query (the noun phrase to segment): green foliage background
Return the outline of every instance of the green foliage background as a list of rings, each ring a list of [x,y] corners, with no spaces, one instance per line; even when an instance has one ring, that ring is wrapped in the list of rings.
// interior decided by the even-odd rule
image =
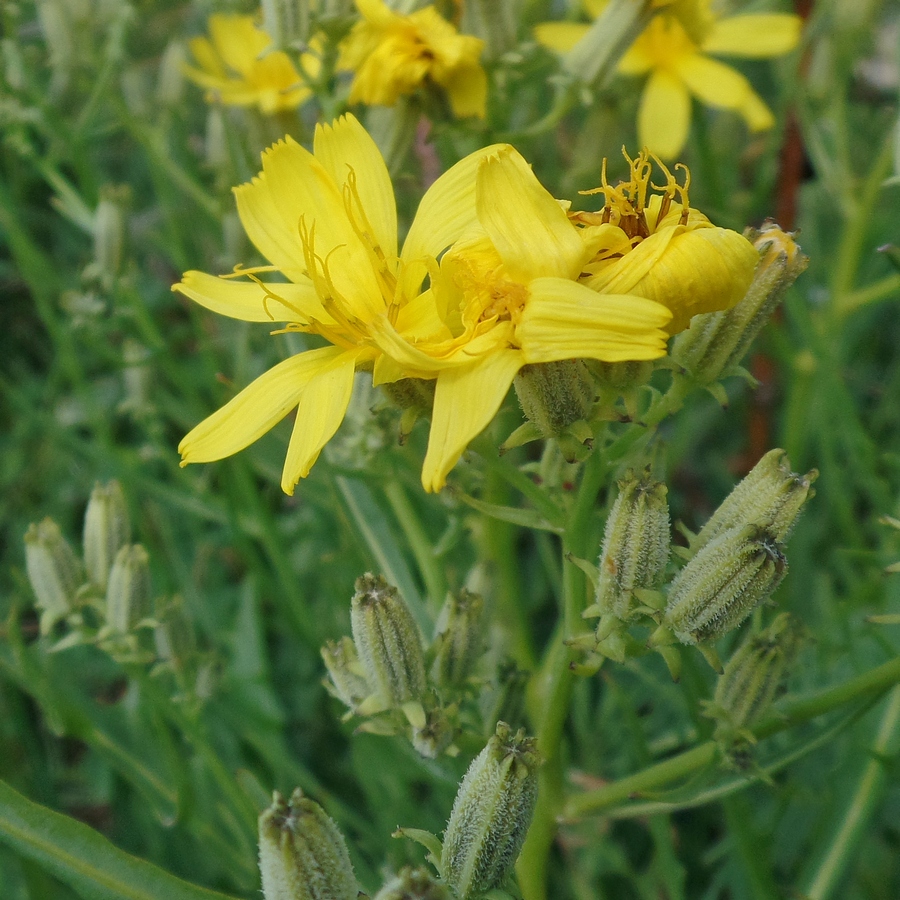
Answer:
[[[369,414],[366,399],[292,499],[278,489],[287,425],[223,463],[179,469],[176,447],[184,433],[276,360],[299,349],[298,338],[208,314],[169,290],[184,269],[223,271],[254,260],[235,216],[229,188],[256,173],[259,150],[287,130],[308,141],[317,106],[275,123],[242,111],[210,109],[193,85],[159,80],[169,45],[202,31],[211,2],[24,0],[2,4],[0,203],[0,392],[0,778],[23,796],[93,826],[121,848],[191,882],[241,897],[257,896],[255,818],[272,791],[300,786],[325,806],[346,833],[361,883],[373,892],[387,866],[422,860],[417,847],[387,838],[399,824],[441,832],[461,774],[479,746],[465,746],[458,759],[422,760],[403,739],[355,734],[321,684],[320,644],[347,632],[353,579],[379,569],[427,613],[437,600],[405,538],[418,528],[437,549],[441,578],[457,587],[475,562],[485,565],[494,589],[495,622],[525,663],[544,647],[556,616],[556,538],[476,516],[456,496],[424,497],[417,479],[426,436],[421,424],[405,447],[396,445],[394,413]],[[900,516],[900,276],[895,255],[876,249],[899,241],[898,12],[890,3],[825,0],[812,8],[802,49],[787,60],[745,67],[780,116],[775,132],[749,138],[735,118],[698,108],[685,160],[693,171],[691,201],[718,224],[738,229],[793,212],[810,264],[758,346],[759,391],[730,381],[728,409],[699,393],[664,428],[673,516],[696,528],[765,449],[784,446],[798,471],[819,467],[818,494],[790,541],[790,575],[777,597],[814,635],[791,678],[790,692],[799,695],[849,679],[898,655],[900,626],[868,623],[867,616],[900,611],[900,580],[882,570],[900,558],[900,533],[879,523],[880,515]],[[886,900],[900,896],[899,728],[869,696],[833,718],[769,739],[767,760],[834,732],[772,777],[695,806],[719,776],[703,773],[659,798],[673,807],[634,816],[625,803],[563,827],[550,874],[553,898],[741,898],[810,896]],[[51,515],[75,544],[92,484],[114,477],[124,484],[137,536],[150,553],[155,593],[182,596],[204,664],[201,688],[113,660],[92,646],[49,654],[38,636],[21,541],[29,523]],[[551,5],[532,0],[521,7],[523,46],[493,66],[491,112],[484,127],[436,120],[431,135],[441,169],[484,142],[510,138],[556,197],[596,186],[600,160],[634,144],[635,90],[620,82],[577,102],[552,130],[526,134],[552,103],[556,59],[527,41],[527,26],[550,16]],[[568,767],[576,787],[620,778],[710,735],[698,703],[711,694],[714,673],[693,660],[676,686],[657,659],[643,659],[577,683],[567,735]],[[12,837],[0,826],[0,892],[5,900],[62,900],[77,894]],[[401,215],[414,211],[431,161],[421,142],[396,168]],[[458,474],[468,490],[491,502],[518,504],[521,498],[491,472],[474,464]],[[120,249],[95,238],[98,207],[105,198],[122,216]],[[489,434],[495,445],[520,421],[512,401]],[[323,119],[340,110],[345,84],[321,95]],[[860,815],[853,841],[835,840]],[[789,154],[806,151],[798,169]]]

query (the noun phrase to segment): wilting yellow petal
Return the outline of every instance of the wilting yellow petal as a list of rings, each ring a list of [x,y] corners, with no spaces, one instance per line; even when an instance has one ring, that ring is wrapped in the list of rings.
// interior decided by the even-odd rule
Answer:
[[[663,159],[672,159],[680,153],[687,139],[691,118],[690,97],[684,84],[667,70],[659,69],[652,72],[642,94],[638,116],[638,138],[642,145]]]
[[[336,432],[342,421],[351,396],[358,352],[349,352],[335,357],[330,364],[321,366],[309,381],[301,397],[284,465],[281,484],[282,490],[291,496],[299,479],[307,476],[324,446]]]
[[[702,49],[707,53],[756,58],[773,57],[789,53],[799,42],[802,26],[802,19],[796,15],[786,14],[756,14],[734,16],[717,21],[703,42]]]
[[[476,201],[478,218],[490,238],[512,278],[526,282],[532,278],[542,276],[576,277],[586,256],[584,243],[562,208],[539,182],[522,156],[510,147],[485,159],[477,173]]]
[[[225,405],[195,427],[182,440],[179,446],[183,464],[214,461],[231,455],[243,449],[267,432],[295,407],[311,379],[320,371],[329,367],[344,351],[338,348],[331,346],[295,355],[277,365],[260,376]]]
[[[397,256],[397,214],[393,188],[386,164],[373,139],[354,116],[344,115],[331,126],[320,124],[316,126],[314,140],[314,155],[328,172],[336,185],[340,187],[347,183],[349,174],[353,172],[361,207],[374,232],[375,238],[388,260]]]
[[[422,470],[422,482],[426,491],[438,491],[444,486],[447,475],[459,459],[469,442],[490,423],[503,401],[516,374],[525,361],[518,350],[508,349],[481,357],[475,364],[461,368],[441,371],[437,379],[429,442]]]
[[[739,110],[744,106],[752,89],[747,79],[730,66],[700,54],[691,54],[678,59],[677,72],[691,92],[707,105]]]
[[[226,65],[241,74],[246,74],[257,58],[271,43],[271,39],[266,33],[255,26],[251,16],[218,14],[212,14],[209,19],[208,25],[213,44]]]
[[[539,278],[530,283],[531,295],[516,329],[516,339],[522,348],[523,360],[528,363],[550,362],[574,358],[588,358],[611,362],[657,358],[664,355],[668,335],[663,329],[671,318],[671,312],[659,303],[637,296],[598,293],[580,284],[560,278]]]
[[[270,322],[306,321],[311,317],[330,323],[332,319],[324,310],[311,282],[307,279],[297,283],[271,283],[264,286],[251,281],[243,281],[211,275],[197,271],[184,272],[181,282],[173,286],[173,290],[182,294],[208,309],[231,318],[254,322]]]
[[[590,25],[568,22],[547,22],[539,24],[534,27],[534,36],[539,44],[560,53],[568,53],[590,30]]]

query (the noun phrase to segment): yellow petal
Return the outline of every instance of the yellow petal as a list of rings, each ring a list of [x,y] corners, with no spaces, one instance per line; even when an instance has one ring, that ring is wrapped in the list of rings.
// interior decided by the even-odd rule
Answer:
[[[663,329],[672,317],[670,311],[660,304],[639,296],[598,293],[572,281],[556,278],[539,278],[530,283],[531,294],[516,331],[516,340],[520,344],[525,363],[549,362],[575,358],[589,358],[610,362],[659,358],[664,355],[668,335]]]
[[[609,0],[582,0],[582,4],[586,12],[593,18],[598,18],[608,4]]]
[[[702,49],[707,53],[756,58],[773,57],[788,53],[798,44],[802,27],[802,19],[796,15],[784,14],[759,14],[734,16],[717,21],[708,37],[703,42]]]
[[[690,97],[684,84],[667,70],[660,69],[652,72],[642,94],[638,116],[638,135],[640,144],[663,159],[674,159],[681,152],[687,139],[691,118]]]
[[[209,20],[209,31],[216,49],[221,57],[228,66],[241,74],[246,74],[257,58],[271,43],[271,38],[263,31],[255,27],[252,16],[213,14]]]
[[[639,40],[627,49],[617,64],[617,71],[624,75],[639,75],[647,72],[654,67],[654,59],[648,52],[648,46],[643,42]]]
[[[263,153],[263,173],[249,184],[235,189],[240,217],[251,240],[263,254],[293,280],[298,266],[303,264],[300,224],[301,218],[314,237],[314,251],[327,269],[335,290],[352,315],[365,321],[383,310],[384,302],[367,252],[345,211],[342,195],[326,170],[312,155],[288,136]],[[284,260],[291,269],[287,271],[280,260]]]
[[[192,54],[203,69],[211,75],[221,78],[227,76],[221,60],[209,39],[202,36],[189,40],[189,47]],[[190,67],[185,67],[187,73]]]
[[[436,180],[424,194],[401,251],[401,260],[407,262],[425,257],[436,258],[477,222],[475,203],[475,187],[476,175],[480,161],[509,144],[494,144],[472,153],[458,162]],[[407,266],[401,274],[400,296],[415,296],[421,281],[421,268]]]
[[[292,356],[273,367],[255,380],[225,405],[195,427],[182,440],[179,446],[183,464],[213,461],[227,457],[243,449],[267,432],[297,405],[309,381],[321,370],[328,367],[344,351],[330,346]]]
[[[464,118],[472,116],[483,119],[485,117],[488,88],[487,75],[478,62],[470,65],[461,65],[455,68],[445,77],[440,78],[439,82],[445,90],[454,116],[458,118]]]
[[[283,491],[291,496],[299,479],[306,477],[325,445],[337,430],[343,419],[351,396],[358,353],[350,352],[335,357],[332,362],[319,368],[309,381],[301,397],[284,465],[281,484]]]
[[[677,72],[691,92],[704,103],[711,106],[740,110],[745,104],[752,89],[747,79],[733,68],[696,52],[680,58],[677,65]]]
[[[340,188],[347,182],[350,172],[354,172],[356,189],[364,213],[385,256],[390,260],[397,256],[397,214],[393,188],[386,164],[373,139],[353,115],[348,114],[336,120],[333,126],[317,125],[314,138],[314,154]]]
[[[756,132],[772,128],[776,122],[773,113],[758,94],[751,89],[739,111],[747,123],[750,130]]]
[[[539,24],[534,27],[534,36],[538,43],[559,53],[568,53],[588,32],[591,26],[582,24],[569,22],[548,22]]]
[[[437,379],[429,442],[423,466],[422,482],[426,491],[438,491],[444,486],[447,475],[459,459],[469,442],[490,423],[503,401],[516,374],[523,364],[522,354],[516,350],[508,349],[482,357],[473,365],[441,372]]]
[[[479,221],[489,236],[512,278],[526,282],[535,277],[544,276],[576,277],[586,256],[584,243],[562,208],[540,183],[523,157],[510,147],[485,159],[478,170],[476,193],[477,212]]]
[[[197,271],[189,271],[184,274],[181,282],[173,286],[173,290],[182,294],[206,308],[232,318],[253,322],[284,322],[293,321],[306,322],[311,318],[330,323],[332,319],[325,311],[311,283],[306,278],[300,283],[274,283],[262,285],[251,281],[241,281],[211,275]]]
[[[368,23],[379,28],[386,28],[401,18],[399,15],[391,10],[383,0],[355,0],[356,6],[360,13]]]

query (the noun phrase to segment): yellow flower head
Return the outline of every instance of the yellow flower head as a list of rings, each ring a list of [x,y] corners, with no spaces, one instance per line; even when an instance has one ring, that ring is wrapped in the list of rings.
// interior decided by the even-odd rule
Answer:
[[[479,62],[484,41],[472,36],[462,35],[430,5],[406,16],[390,10],[382,0],[356,0],[356,5],[363,17],[352,29],[342,48],[339,68],[355,72],[349,102],[390,106],[395,104],[400,96],[411,94],[430,82],[445,90],[455,117],[475,116],[484,118],[487,92],[487,78]]]
[[[179,445],[183,463],[213,461],[243,450],[296,407],[297,413],[281,483],[289,494],[344,419],[356,369],[371,370],[376,385],[412,377],[436,380],[430,440],[422,475],[426,490],[438,490],[470,440],[491,421],[518,371],[524,364],[582,357],[611,361],[655,358],[664,354],[670,310],[641,296],[600,294],[578,282],[582,269],[598,252],[606,229],[571,221],[562,206],[541,186],[522,157],[509,145],[493,145],[469,155],[438,179],[425,194],[399,254],[394,197],[386,166],[372,139],[351,115],[328,127],[317,127],[312,154],[288,138],[266,151],[260,176],[235,190],[239,215],[250,239],[272,265],[239,272],[248,282],[188,271],[174,289],[214,311],[248,321],[285,323],[284,329],[322,334],[330,345],[294,355],[268,371],[190,432]],[[258,275],[278,269],[290,282],[263,282]]]
[[[691,96],[710,106],[734,110],[742,115],[752,132],[770,128],[775,122],[772,113],[744,76],[732,68],[712,58],[709,54],[755,58],[775,57],[790,52],[799,42],[802,20],[794,14],[754,14],[722,17],[713,9],[712,0],[676,0],[663,6],[620,61],[618,71],[628,75],[650,75],[642,93],[638,116],[638,138],[641,143],[663,159],[672,159],[680,153],[687,139],[691,117]],[[587,32],[588,26],[564,23],[547,23],[536,28],[537,39],[558,52],[568,52]],[[597,0],[592,0],[592,12],[597,10]]]
[[[201,68],[185,66],[185,72],[190,79],[207,90],[207,99],[229,105],[258,106],[263,113],[268,114],[295,108],[312,95],[286,52],[268,49],[272,43],[270,37],[255,25],[252,16],[213,14],[208,21],[210,38],[200,37],[190,40],[190,49]],[[319,72],[320,60],[313,53],[303,53],[300,63],[312,78]]]
[[[752,279],[758,256],[749,240],[732,230],[714,226],[704,214],[689,205],[690,172],[679,162],[674,170],[684,172],[681,185],[667,167],[645,150],[632,159],[622,150],[630,169],[630,179],[615,186],[608,185],[604,159],[600,187],[582,194],[603,194],[605,201],[602,211],[569,213],[572,220],[589,225],[601,225],[605,230],[601,245],[594,257],[583,267],[582,284],[604,293],[632,293],[658,301],[669,308],[674,316],[668,326],[670,335],[686,329],[693,315],[730,308],[741,299]],[[664,183],[659,186],[652,184],[653,159],[661,171]]]

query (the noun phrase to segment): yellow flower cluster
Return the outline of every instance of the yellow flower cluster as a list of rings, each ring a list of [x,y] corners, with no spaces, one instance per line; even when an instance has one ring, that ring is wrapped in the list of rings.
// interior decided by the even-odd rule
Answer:
[[[732,68],[712,58],[717,55],[757,58],[775,57],[788,53],[799,41],[802,20],[794,14],[751,14],[722,17],[715,11],[712,0],[676,0],[658,5],[662,7],[619,62],[618,71],[626,75],[648,75],[638,110],[638,141],[664,159],[672,159],[680,153],[687,139],[691,117],[691,95],[710,106],[734,110],[743,117],[753,132],[770,128],[775,123],[772,113],[744,76]],[[545,23],[536,27],[535,34],[539,42],[559,52],[569,52],[587,33],[590,26],[574,23]],[[600,16],[608,0],[583,0],[586,11],[594,17]]]
[[[686,327],[691,315],[726,308],[739,300],[751,279],[757,256],[751,244],[738,233],[717,227],[688,204],[687,190],[663,166],[664,186],[652,190],[650,157],[643,153],[631,162],[630,180],[613,187],[602,177],[603,208],[595,212],[573,212],[543,188],[524,159],[510,145],[498,144],[473,152],[447,171],[426,191],[401,249],[398,245],[396,205],[386,165],[371,138],[352,115],[316,129],[312,154],[288,137],[264,152],[262,173],[235,191],[239,216],[251,241],[271,266],[236,272],[248,281],[188,271],[174,289],[211,310],[246,321],[283,323],[282,330],[320,334],[329,346],[300,353],[274,366],[188,434],[179,446],[184,463],[214,461],[243,449],[297,408],[281,481],[288,494],[308,472],[344,417],[357,369],[371,371],[376,386],[414,377],[435,381],[434,405],[422,479],[425,490],[438,491],[467,445],[493,419],[519,369],[528,364],[583,358],[612,362],[662,357],[669,334]],[[263,282],[259,275],[278,270],[288,282]]]
[[[208,19],[209,37],[193,38],[188,45],[200,68],[185,66],[185,74],[198,85],[207,89],[207,99],[228,105],[257,106],[265,115],[295,108],[307,100],[312,93],[286,53],[271,49],[272,39],[254,24],[253,16],[214,14]],[[299,61],[309,77],[316,77],[320,67],[320,59],[314,53],[303,53]]]

